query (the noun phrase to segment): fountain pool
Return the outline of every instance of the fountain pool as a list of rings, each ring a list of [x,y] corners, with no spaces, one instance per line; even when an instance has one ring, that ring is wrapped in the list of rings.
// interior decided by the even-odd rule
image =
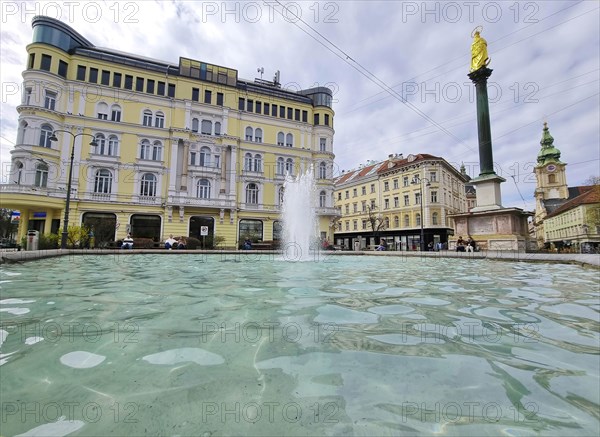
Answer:
[[[0,310],[1,323],[0,372],[3,435],[280,435],[599,435],[599,295],[597,271],[570,265],[459,259],[432,259],[356,256],[332,257],[313,262],[291,263],[253,254],[232,255],[133,255],[64,257],[2,267]]]

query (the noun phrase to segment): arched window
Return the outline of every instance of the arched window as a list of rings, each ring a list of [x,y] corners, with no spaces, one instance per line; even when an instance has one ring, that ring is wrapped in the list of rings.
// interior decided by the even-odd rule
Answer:
[[[285,138],[285,136],[283,132],[279,132],[277,135],[277,145],[282,146],[284,146]]]
[[[198,132],[199,130],[199,120],[197,118],[193,118],[192,121],[192,131],[194,132]]]
[[[48,165],[44,163],[38,163],[36,167],[36,170],[35,181],[34,185],[38,187],[47,187],[48,175]]]
[[[28,127],[28,123],[26,121],[22,121],[19,126],[19,128],[17,138],[17,144],[21,144],[25,143],[25,139],[26,131]]]
[[[255,142],[262,143],[262,129],[258,128],[255,131]]]
[[[250,153],[246,153],[244,157],[244,170],[247,171],[252,171],[252,165],[253,161],[252,154]]]
[[[293,147],[293,135],[290,133],[289,132],[286,136],[286,146],[289,147]]]
[[[287,158],[285,165],[285,169],[286,173],[290,175],[291,177],[294,173],[294,163],[292,158]]]
[[[211,188],[210,181],[207,179],[200,179],[197,184],[197,198],[206,199],[210,199],[210,192]]]
[[[160,128],[164,128],[165,121],[165,117],[163,112],[159,111],[155,114],[155,127]]]
[[[438,214],[437,212],[433,212],[432,215],[432,225],[438,225]]]
[[[200,150],[200,166],[209,167],[210,167],[211,153],[211,151],[209,147],[203,146]]]
[[[416,226],[420,226],[421,224],[421,217],[420,213],[417,213],[416,216]]]
[[[285,163],[284,158],[280,157],[277,159],[276,166],[276,174],[279,175],[284,175],[285,173]]]
[[[155,161],[161,161],[162,159],[162,143],[159,141],[155,141],[153,144],[152,153],[152,157],[151,159]]]
[[[325,162],[321,162],[319,165],[319,178],[322,179],[326,179],[327,177],[327,171],[326,164]]]
[[[246,127],[245,132],[245,137],[246,141],[252,141],[253,139],[253,129],[250,127]]]
[[[394,216],[394,227],[397,228],[399,227],[399,218],[398,216]]]
[[[108,106],[107,104],[103,102],[99,102],[97,105],[97,118],[101,120],[107,120],[108,118]]]
[[[254,163],[253,170],[256,172],[262,172],[262,158],[260,154],[255,154],[254,159]]]
[[[121,108],[120,106],[115,104],[111,106],[111,121],[118,122],[122,121],[121,120]]]
[[[322,207],[326,207],[326,193],[325,191],[321,191],[319,194],[319,206]]]
[[[404,218],[404,227],[409,227],[410,225],[410,220],[409,215],[405,215]]]
[[[40,135],[39,146],[42,147],[51,148],[51,143],[50,138],[53,134],[53,130],[51,126],[47,124],[43,124],[41,127],[41,131]]]
[[[155,197],[156,195],[157,179],[155,175],[151,173],[146,173],[141,177],[140,195],[142,196]]]
[[[95,149],[95,153],[97,153],[101,155],[107,155],[106,139],[104,135],[105,134],[99,133],[95,135],[95,140],[97,145]]]
[[[212,135],[212,122],[208,120],[202,120],[201,125],[201,133],[207,135]]]
[[[152,112],[149,110],[147,109],[143,111],[143,126],[152,126]]]
[[[16,179],[13,181],[18,185],[20,185],[22,181],[23,171],[23,163],[19,161],[18,160],[15,164]]]
[[[140,159],[147,160],[151,159],[151,148],[149,140],[145,139],[141,141],[141,144]]]
[[[111,135],[108,139],[108,147],[107,154],[111,156],[117,156],[118,154],[118,149],[119,141],[116,135]]]
[[[221,135],[221,123],[219,122],[215,122],[214,129],[214,134],[217,135]]]
[[[94,193],[100,193],[107,194],[111,193],[112,179],[112,175],[110,171],[106,169],[101,169],[96,172],[95,176]]]
[[[246,204],[258,205],[258,196],[259,190],[257,184],[253,183],[249,183],[246,188]]]

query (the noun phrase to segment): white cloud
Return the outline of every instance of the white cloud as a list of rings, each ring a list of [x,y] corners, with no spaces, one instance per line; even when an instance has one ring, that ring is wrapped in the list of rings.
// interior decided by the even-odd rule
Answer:
[[[276,70],[280,70],[282,83],[304,88],[331,83],[335,90],[336,168],[349,169],[369,159],[385,159],[389,153],[428,153],[476,168],[478,161],[475,101],[468,95],[474,91],[467,77],[472,28],[481,23],[488,45],[491,60],[490,97],[499,89],[502,95],[490,104],[495,163],[509,180],[502,186],[504,205],[533,208],[530,168],[539,151],[543,120],[547,120],[567,166],[569,185],[578,185],[591,175],[600,174],[599,89],[599,8],[597,2],[409,2],[405,1],[283,2],[299,13],[306,24],[296,20],[290,12],[285,19],[277,2],[79,2],[69,16],[66,2],[2,2],[1,59],[2,102],[0,159],[4,168],[16,137],[17,106],[20,101],[19,85],[26,60],[25,46],[32,40],[31,19],[37,13],[57,14],[48,4],[62,5],[62,19],[95,45],[130,52],[176,64],[180,55],[238,69],[240,77],[251,79],[258,76],[257,67],[265,67],[264,79],[271,79]],[[385,92],[356,69],[374,75],[399,93],[414,90],[407,98],[413,108]],[[416,113],[417,109],[436,122],[437,126]]]

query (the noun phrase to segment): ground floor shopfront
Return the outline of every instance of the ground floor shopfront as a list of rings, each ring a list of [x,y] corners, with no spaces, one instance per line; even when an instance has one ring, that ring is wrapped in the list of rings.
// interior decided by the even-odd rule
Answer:
[[[344,250],[370,250],[375,248],[379,244],[381,239],[385,239],[388,246],[388,250],[397,251],[417,251],[421,250],[421,233],[420,229],[410,229],[408,230],[388,230],[376,232],[347,232],[334,234],[334,245]],[[423,230],[424,238],[424,247],[427,251],[430,247],[435,248],[438,243],[447,243],[449,237],[454,235],[454,231],[449,228],[427,228]]]

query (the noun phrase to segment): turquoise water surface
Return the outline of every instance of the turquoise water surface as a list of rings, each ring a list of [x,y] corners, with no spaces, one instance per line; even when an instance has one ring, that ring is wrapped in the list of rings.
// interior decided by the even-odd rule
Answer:
[[[600,381],[600,297],[598,271],[571,265],[460,259],[426,259],[393,257],[345,256],[300,263],[285,262],[268,255],[113,255],[65,257],[2,267],[0,303],[0,377],[2,410],[1,435],[172,436],[257,435],[528,435],[585,436],[599,434]]]

